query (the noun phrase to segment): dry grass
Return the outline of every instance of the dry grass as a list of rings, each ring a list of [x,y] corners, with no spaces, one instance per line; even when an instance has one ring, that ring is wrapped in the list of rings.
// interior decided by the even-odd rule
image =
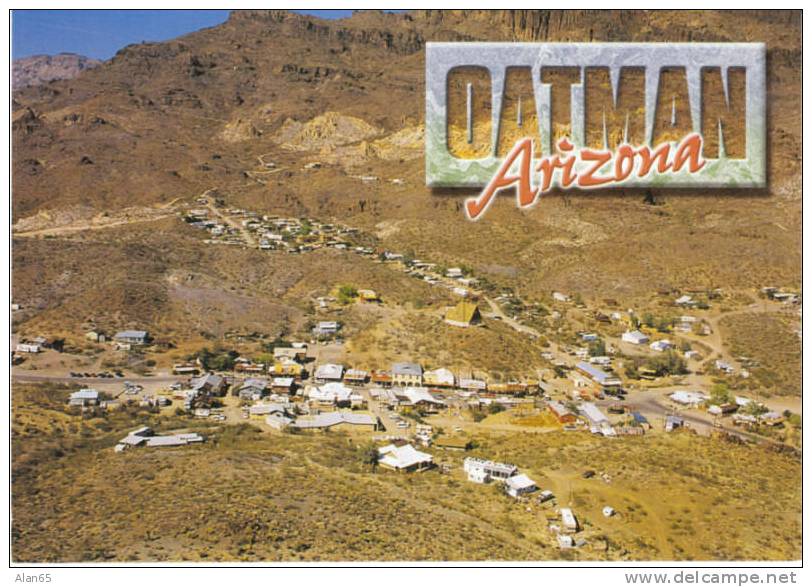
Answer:
[[[802,379],[801,374],[801,342],[792,325],[792,320],[789,316],[763,313],[749,313],[725,317],[720,322],[725,340],[730,341],[730,348],[734,356],[744,356],[758,362],[760,366],[749,368],[751,375],[743,384],[751,389],[778,395],[800,395]]]
[[[192,421],[132,411],[86,420],[64,409],[65,388],[25,386],[14,390],[13,557],[20,561],[157,560],[436,560],[553,559],[562,558],[546,525],[553,507],[515,503],[493,486],[476,486],[463,480],[460,454],[437,452],[437,460],[455,465],[450,476],[434,471],[411,475],[371,470],[361,460],[363,438],[341,434],[313,435],[266,434],[249,425],[205,428],[207,442],[201,446],[113,453],[112,446],[125,431],[143,422],[162,430],[197,425]],[[591,435],[561,433],[477,435],[475,455],[515,462],[544,488],[553,489],[560,503],[574,506],[590,546],[568,555],[583,559],[791,559],[800,557],[800,464],[797,459],[758,448],[726,444],[687,434],[604,441]],[[586,468],[609,472],[612,483],[580,477]],[[608,503],[620,514],[607,520],[598,513]]]

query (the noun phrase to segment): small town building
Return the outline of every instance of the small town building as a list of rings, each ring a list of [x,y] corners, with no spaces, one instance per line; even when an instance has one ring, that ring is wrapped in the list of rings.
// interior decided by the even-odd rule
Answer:
[[[289,347],[274,347],[273,354],[274,360],[277,362],[287,359],[302,362],[306,358],[307,352],[307,348]]]
[[[311,402],[324,406],[342,406],[349,407],[351,403],[351,398],[353,394],[352,390],[341,382],[332,381],[318,387],[312,387],[308,389],[307,396]]]
[[[173,373],[179,375],[195,375],[199,373],[199,366],[194,363],[188,362],[180,363],[173,364]]]
[[[371,373],[371,383],[377,386],[384,388],[388,388],[392,386],[392,377],[391,372],[384,370],[373,370]]]
[[[461,327],[467,327],[481,323],[482,318],[478,307],[475,303],[463,300],[459,302],[456,306],[448,310],[445,316],[445,322],[451,325]]]
[[[672,348],[673,347],[672,343],[668,340],[663,339],[663,340],[654,341],[649,345],[652,350],[659,352],[663,352]]]
[[[348,369],[344,374],[344,382],[351,385],[363,385],[368,379],[369,375],[367,371],[358,369]]]
[[[582,361],[577,363],[576,367],[577,371],[581,373],[587,377],[589,381],[601,391],[614,391],[619,390],[622,386],[622,380],[614,374],[606,371],[597,366],[586,362]]]
[[[562,525],[565,531],[570,532],[577,532],[579,527],[578,522],[575,516],[570,508],[561,508],[560,512],[562,521]]]
[[[15,352],[20,353],[28,353],[35,354],[41,352],[41,346],[37,344],[31,343],[18,343],[15,348]]]
[[[395,392],[401,405],[406,405],[418,408],[424,411],[433,412],[441,408],[445,407],[446,403],[442,400],[437,398],[425,387],[406,387],[401,391]]]
[[[376,431],[379,427],[379,420],[375,416],[368,414],[362,414],[351,412],[342,412],[337,411],[323,413],[307,418],[299,418],[290,426],[302,430],[312,430],[333,428],[342,429],[367,429],[371,431]]]
[[[418,387],[422,385],[422,379],[423,371],[421,365],[414,363],[401,362],[393,364],[391,369],[392,379],[392,384],[402,386],[416,386]]]
[[[455,385],[455,378],[453,372],[444,368],[440,368],[433,370],[423,372],[423,384],[430,387],[449,388],[453,388]]]
[[[638,330],[628,331],[623,333],[621,339],[625,342],[632,344],[639,345],[648,343],[649,339],[648,336]]]
[[[469,481],[477,483],[488,483],[492,481],[502,482],[518,473],[518,469],[515,465],[490,461],[474,457],[467,457],[464,461],[464,470],[466,473]]]
[[[378,449],[380,465],[400,472],[410,472],[424,470],[431,467],[433,463],[432,456],[426,453],[419,451],[410,445],[400,445],[391,444]]]
[[[301,378],[304,373],[304,368],[300,363],[293,359],[288,358],[284,358],[279,361],[275,362],[273,366],[268,370],[270,374],[278,376],[287,376],[297,378]]]
[[[317,382],[322,382],[341,381],[343,378],[344,366],[339,364],[331,364],[327,363],[318,366],[315,371],[314,378]]]
[[[121,331],[115,334],[113,338],[117,342],[132,345],[143,345],[147,343],[149,339],[148,331],[132,330],[124,330],[126,331]]]
[[[335,321],[320,321],[313,329],[313,334],[317,336],[331,336],[336,334],[340,330],[340,325]]]
[[[465,391],[477,393],[478,392],[485,392],[487,389],[487,383],[484,381],[472,378],[464,378],[460,377],[458,387]]]
[[[261,397],[267,394],[268,390],[268,384],[267,380],[256,378],[249,378],[244,381],[237,390],[237,395],[242,399],[252,399],[256,397]]]
[[[276,413],[280,413],[284,415],[288,415],[288,408],[284,403],[272,402],[270,403],[264,403],[252,405],[248,408],[248,412],[251,417],[257,417],[261,418]]]
[[[709,396],[704,393],[678,390],[669,395],[669,398],[676,403],[693,407],[695,407],[705,402],[709,399]]]
[[[86,333],[85,338],[91,342],[104,343],[106,340],[106,336],[102,333],[98,331],[90,331]]]
[[[554,400],[548,402],[547,406],[550,411],[557,419],[562,424],[574,423],[577,419],[575,414],[560,402]]]
[[[228,385],[222,376],[212,373],[208,373],[199,377],[193,378],[190,383],[190,388],[199,394],[204,393],[211,395],[222,395],[225,391]]]
[[[81,389],[81,390],[71,393],[69,397],[69,405],[74,406],[79,406],[83,407],[96,405],[99,401],[99,392],[94,389]]]
[[[508,478],[505,482],[505,490],[507,494],[515,498],[518,498],[522,496],[538,490],[538,488],[534,481],[524,474],[520,474]]]
[[[295,385],[295,381],[293,377],[274,377],[271,382],[271,388],[272,392],[282,394],[289,394],[293,393]]]
[[[683,427],[685,421],[681,417],[674,415],[669,415],[666,417],[665,428],[665,432],[670,432],[678,428]]]

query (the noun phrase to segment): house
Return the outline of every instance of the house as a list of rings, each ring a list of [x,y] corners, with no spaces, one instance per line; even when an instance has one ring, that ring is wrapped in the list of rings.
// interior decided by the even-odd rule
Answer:
[[[33,353],[35,354],[41,352],[41,348],[39,344],[22,343],[18,343],[15,348],[15,352],[20,353]]]
[[[623,333],[621,337],[622,341],[637,345],[645,344],[650,340],[647,336],[638,330],[632,331],[627,331]]]
[[[579,527],[578,522],[571,509],[569,508],[561,508],[560,512],[562,521],[562,525],[565,532],[577,532]]]
[[[466,327],[480,323],[482,319],[478,306],[474,303],[462,300],[455,306],[447,311],[445,318],[445,322],[451,325],[461,327]]]
[[[351,385],[363,385],[367,380],[369,375],[367,371],[358,369],[348,369],[344,374],[344,382]]]
[[[557,401],[549,401],[547,405],[548,408],[558,420],[562,424],[574,423],[576,420],[576,415],[565,406]]]
[[[234,370],[235,372],[260,374],[265,371],[265,363],[255,363],[251,360],[243,357],[238,357],[235,361]]]
[[[579,408],[583,415],[594,425],[598,426],[609,422],[608,418],[594,403],[588,402],[583,402]]]
[[[453,267],[446,270],[446,277],[454,279],[460,278],[464,276],[462,269],[457,267]]]
[[[700,392],[694,392],[679,390],[669,395],[669,398],[673,401],[679,404],[695,407],[703,403],[709,399],[709,396]]]
[[[285,359],[301,362],[306,358],[307,348],[289,347],[275,347],[273,351],[274,361],[279,362]]]
[[[563,534],[558,534],[557,539],[560,549],[569,549],[575,547],[575,541],[573,537],[569,535]]]
[[[659,352],[663,352],[673,347],[672,343],[668,340],[660,340],[653,342],[649,345],[652,350]]]
[[[147,343],[149,339],[149,335],[146,331],[134,330],[125,330],[117,333],[113,336],[114,341],[125,344],[134,345],[143,345]]]
[[[683,427],[684,423],[683,418],[673,415],[669,415],[666,417],[665,428],[665,432],[670,432],[677,428]]]
[[[650,429],[650,424],[646,417],[639,412],[634,411],[632,414],[635,424],[641,427]]]
[[[687,295],[683,295],[675,300],[675,305],[683,307],[691,307],[697,305],[697,302],[693,300],[692,296]]]
[[[377,431],[380,424],[378,418],[369,414],[360,414],[352,412],[325,412],[309,418],[299,418],[290,426],[302,430],[310,430],[334,428],[343,429],[367,429],[371,431]]]
[[[567,295],[559,292],[554,292],[553,291],[552,296],[555,301],[562,302],[567,302],[571,299]]]
[[[495,480],[500,482],[504,481],[518,473],[518,469],[515,465],[490,461],[474,457],[467,457],[464,461],[463,468],[467,475],[469,481],[477,483],[488,483]]]
[[[391,444],[378,449],[379,459],[379,464],[384,467],[399,471],[409,472],[423,470],[431,467],[433,463],[431,455],[417,450],[411,445],[405,445],[399,446]]]
[[[268,389],[268,384],[267,380],[256,378],[249,378],[244,381],[237,391],[237,394],[240,398],[249,400],[255,397],[261,397],[267,393]]]
[[[225,380],[222,376],[212,373],[208,373],[206,374],[192,379],[190,383],[190,388],[198,393],[206,393],[210,395],[221,395],[225,392],[227,385]]]
[[[307,395],[310,401],[325,406],[349,406],[351,402],[352,390],[340,382],[330,382],[318,387],[313,387],[309,388]]]
[[[424,387],[408,387],[396,394],[406,399],[400,403],[430,411],[435,411],[439,408],[445,407],[445,402],[437,398]]]
[[[371,373],[371,382],[375,385],[380,387],[387,388],[392,386],[392,377],[390,372],[385,370],[373,370]]]
[[[90,406],[98,404],[99,398],[99,391],[92,389],[81,389],[81,390],[71,393],[69,399],[69,405],[74,406]]]
[[[342,380],[344,371],[344,366],[339,364],[331,364],[327,363],[318,366],[315,371],[314,375],[314,379],[318,382],[322,383],[334,381],[340,382]]]
[[[196,443],[203,442],[204,438],[196,433],[181,433],[170,435],[155,435],[153,431],[148,427],[141,427],[131,432],[115,446],[115,452],[122,452],[128,448],[136,446],[157,447],[162,447],[181,446]]]
[[[260,417],[258,418],[266,417],[270,415],[278,413],[287,416],[288,414],[287,406],[281,403],[272,402],[272,403],[255,404],[255,405],[249,407],[249,415],[253,417]]]
[[[726,373],[731,374],[734,372],[734,368],[728,363],[724,361],[720,360],[715,360],[715,368]]]
[[[199,371],[199,367],[194,363],[187,362],[181,363],[173,364],[173,374],[184,375],[196,375]]]
[[[106,338],[104,334],[100,332],[96,331],[90,331],[86,333],[85,338],[90,341],[93,342],[101,343],[105,342]]]
[[[287,376],[297,378],[301,378],[304,372],[304,368],[301,364],[294,360],[289,358],[284,358],[280,361],[278,361],[269,369],[269,373],[279,376]]]
[[[335,335],[338,331],[340,329],[340,325],[335,321],[320,321],[313,329],[313,334],[317,336],[328,336]]]
[[[507,494],[515,498],[518,498],[529,493],[539,490],[534,481],[522,473],[508,478],[505,482],[505,490]]]
[[[487,389],[487,382],[471,378],[459,378],[459,388],[465,391],[472,392],[485,392]]]
[[[455,384],[455,379],[454,375],[450,370],[443,368],[437,368],[439,369],[423,372],[423,384],[430,387],[453,388]]]
[[[596,386],[602,391],[612,391],[619,390],[622,385],[622,381],[615,375],[587,362],[581,361],[576,364],[576,370],[584,375]]]
[[[293,377],[274,377],[271,382],[271,389],[274,393],[285,394],[290,394],[294,392],[295,381]]]
[[[418,387],[422,385],[422,367],[415,363],[401,362],[393,364],[391,369],[393,385],[408,386],[414,386]]]

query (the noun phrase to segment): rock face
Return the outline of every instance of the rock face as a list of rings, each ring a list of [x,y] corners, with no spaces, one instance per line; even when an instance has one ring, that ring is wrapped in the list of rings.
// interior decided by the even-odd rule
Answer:
[[[69,53],[62,53],[57,55],[39,55],[18,59],[13,61],[12,84],[14,89],[43,84],[51,81],[58,80],[72,79],[85,70],[98,66],[101,61],[80,55]]]
[[[304,123],[289,119],[285,121],[277,136],[277,141],[284,147],[295,151],[329,150],[337,146],[350,144],[377,136],[383,131],[361,119],[349,116],[345,116],[335,112],[328,112]]]
[[[254,172],[257,154],[269,154],[288,172],[314,159],[362,169],[363,175],[379,175],[381,161],[392,176],[420,178],[424,111],[425,43],[436,41],[538,41],[561,42],[618,41],[764,41],[769,49],[768,90],[770,97],[770,177],[793,177],[800,171],[800,12],[577,11],[419,11],[396,14],[365,10],[333,21],[282,11],[235,11],[225,23],[165,42],[137,44],[122,48],[113,58],[74,78],[25,87],[21,63],[15,64],[13,114],[14,215],[24,217],[50,207],[90,204],[101,209],[162,203],[216,181],[223,191],[248,189],[247,199],[263,200],[259,184],[243,185],[246,172]],[[83,63],[77,55],[42,58],[46,64],[70,59]],[[304,199],[313,187],[310,182],[299,190]],[[86,156],[94,165],[73,165]]]

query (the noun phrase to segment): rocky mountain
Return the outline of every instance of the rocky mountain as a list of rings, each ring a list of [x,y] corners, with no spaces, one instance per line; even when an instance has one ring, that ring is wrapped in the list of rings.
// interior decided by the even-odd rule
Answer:
[[[81,55],[70,53],[62,53],[55,55],[37,55],[14,60],[12,66],[12,85],[15,90],[29,86],[34,86],[57,80],[65,80],[74,78],[84,71],[100,65],[101,61]]]
[[[65,210],[91,210],[101,215],[135,206],[160,206],[187,201],[212,188],[229,204],[258,211],[340,221],[380,236],[383,245],[442,262],[467,264],[494,281],[511,274],[511,286],[532,293],[559,288],[592,296],[631,297],[670,287],[754,287],[772,284],[800,285],[801,21],[799,12],[763,11],[419,11],[395,14],[367,10],[334,22],[282,11],[235,11],[225,23],[166,42],[132,45],[77,78],[24,88],[15,93],[13,107],[13,219],[56,218]],[[499,198],[484,220],[469,224],[462,212],[463,190],[432,191],[425,187],[421,142],[424,107],[424,45],[436,41],[760,41],[768,47],[768,91],[769,189],[758,191],[658,190],[655,205],[643,193],[620,190],[548,195],[533,210],[519,211],[510,197]]]

